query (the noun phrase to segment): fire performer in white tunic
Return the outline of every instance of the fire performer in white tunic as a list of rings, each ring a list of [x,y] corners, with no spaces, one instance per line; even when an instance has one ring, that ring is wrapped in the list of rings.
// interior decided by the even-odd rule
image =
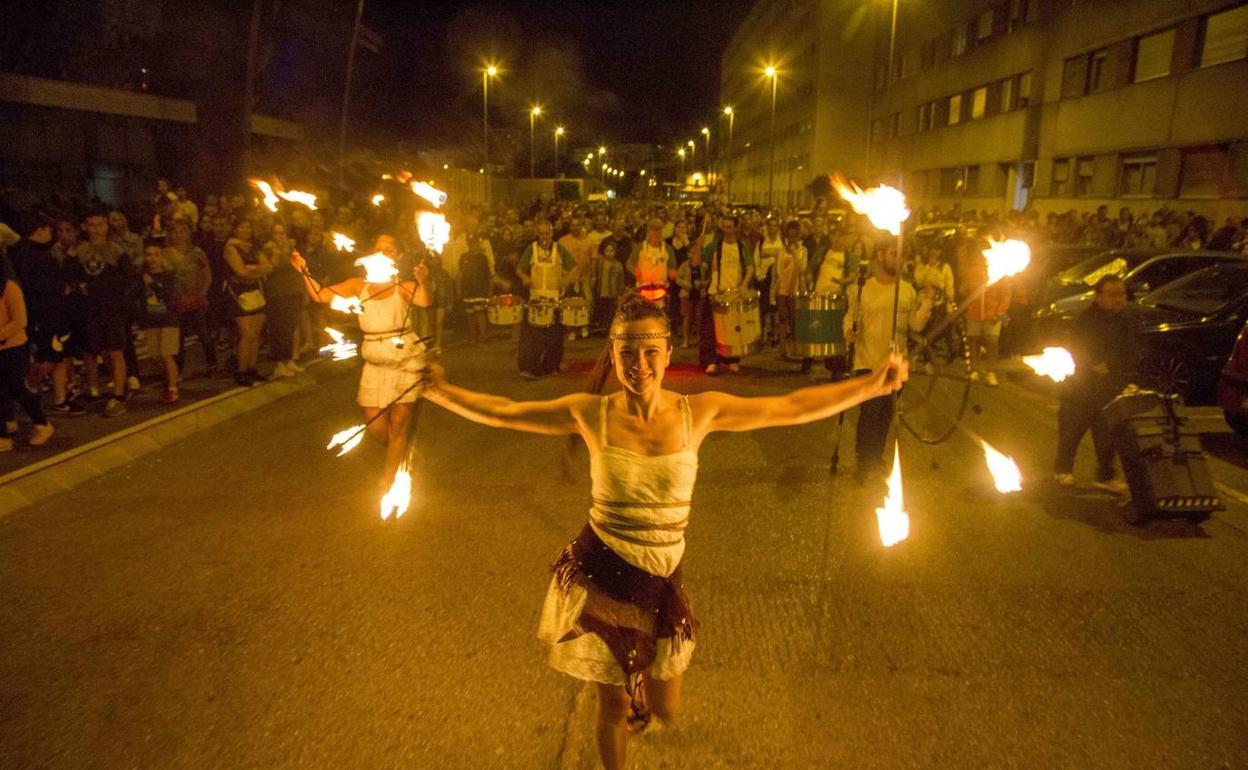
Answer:
[[[671,720],[678,711],[682,677],[693,651],[695,623],[682,583],[681,562],[701,442],[713,431],[740,431],[813,422],[900,388],[909,368],[899,356],[891,356],[872,374],[852,380],[804,388],[777,397],[743,398],[716,391],[686,396],[661,388],[673,352],[665,309],[633,293],[618,308],[590,390],[548,401],[519,402],[450,385],[440,365],[429,365],[424,397],[466,418],[482,424],[542,434],[579,436],[589,448],[592,494],[588,525],[557,559],[540,621],[539,638],[551,645],[551,666],[597,686],[598,701],[596,736],[602,764],[609,769],[624,767],[627,732],[643,731]],[[620,392],[600,395],[609,380],[619,383]]]
[[[363,335],[360,353],[363,363],[357,400],[368,420],[367,428],[369,435],[386,445],[386,463],[383,478],[387,485],[405,459],[408,449],[408,427],[416,400],[425,347],[411,327],[411,311],[413,307],[429,307],[432,303],[427,268],[418,265],[413,280],[370,282],[364,277],[354,277],[332,286],[322,286],[312,278],[302,255],[295,252],[290,259],[293,267],[302,273],[309,296],[316,302],[329,303],[336,297],[356,298],[359,302],[359,325]],[[388,413],[374,420],[384,409]]]

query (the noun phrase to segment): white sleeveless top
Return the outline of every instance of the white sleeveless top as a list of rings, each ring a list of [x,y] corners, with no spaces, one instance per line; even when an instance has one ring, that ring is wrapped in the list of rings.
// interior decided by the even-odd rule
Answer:
[[[360,356],[368,363],[384,366],[403,366],[411,363],[425,347],[417,343],[419,337],[411,328],[409,320],[410,303],[404,299],[396,284],[388,296],[381,299],[365,292],[361,306],[363,311],[358,317],[359,328],[365,334],[360,349]],[[385,291],[384,284],[365,284],[365,290],[380,294]],[[393,341],[396,336],[404,342],[401,349]]]
[[[591,454],[591,475],[593,504],[589,512],[589,524],[601,540],[625,561],[654,575],[668,578],[680,563],[685,548],[684,531],[688,522],[692,494],[698,470],[698,456],[691,446],[692,422],[687,396],[681,396],[680,404],[685,441],[680,452],[650,456],[611,446],[607,440],[608,397],[602,396],[599,419],[599,451]]]

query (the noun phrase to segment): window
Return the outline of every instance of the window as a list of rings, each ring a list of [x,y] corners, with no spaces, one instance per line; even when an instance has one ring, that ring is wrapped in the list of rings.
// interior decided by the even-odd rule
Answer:
[[[1125,156],[1122,161],[1122,166],[1119,185],[1120,190],[1119,194],[1123,196],[1132,196],[1151,197],[1155,190],[1157,160],[1155,156]]]
[[[921,132],[929,130],[931,127],[930,121],[932,112],[932,106],[929,102],[920,105],[918,109],[917,130]]]
[[[1201,68],[1245,58],[1248,54],[1248,4],[1207,17],[1205,22],[1200,62]]]
[[[1136,41],[1133,82],[1141,82],[1164,77],[1170,74],[1170,68],[1175,36],[1174,28],[1154,34],[1142,37]]]
[[[939,194],[942,196],[950,196],[955,195],[963,191],[965,181],[963,177],[963,167],[940,169]]]
[[[959,26],[953,30],[952,37],[952,56],[960,56],[966,52],[968,41],[967,30],[965,26]]]
[[[1053,163],[1051,189],[1052,196],[1063,196],[1068,195],[1070,191],[1069,187],[1070,163],[1069,159],[1055,159]]]
[[[1089,56],[1085,93],[1096,93],[1101,91],[1105,83],[1105,70],[1108,60],[1108,50],[1102,49],[1093,52]]]
[[[958,124],[961,120],[962,98],[962,94],[956,94],[948,98],[948,125],[952,126]]]
[[[1031,72],[1026,72],[1018,76],[1018,88],[1017,86],[1018,96],[1017,107],[1022,108],[1027,107],[1030,101],[1031,87]]]
[[[880,119],[878,119],[871,122],[871,141],[878,142],[883,139],[884,121]]]
[[[985,86],[977,88],[972,92],[971,109],[970,120],[975,120],[982,119],[985,115],[987,104],[988,88]]]
[[[1013,95],[1014,78],[1008,78],[1001,82],[1001,91],[1000,112],[1008,112],[1014,107],[1011,103]]]
[[[989,9],[980,14],[977,18],[975,26],[975,37],[977,42],[983,41],[992,35],[994,11]]]
[[[1011,33],[1025,24],[1028,20],[1028,12],[1029,6],[1033,4],[1034,0],[1011,0],[1009,12],[1009,22],[1008,29]]]
[[[1224,196],[1231,176],[1228,154],[1222,146],[1202,146],[1184,149],[1182,153],[1180,173],[1180,198],[1216,198]]]
[[[979,165],[972,165],[964,168],[963,175],[963,192],[973,194],[979,190]]]
[[[1095,159],[1091,157],[1082,157],[1077,160],[1076,166],[1075,195],[1080,196],[1088,196],[1092,194],[1095,166]]]

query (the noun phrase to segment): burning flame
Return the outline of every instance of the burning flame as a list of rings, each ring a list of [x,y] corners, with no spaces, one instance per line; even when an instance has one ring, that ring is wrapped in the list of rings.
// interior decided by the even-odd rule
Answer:
[[[1022,361],[1039,375],[1048,377],[1056,382],[1060,382],[1073,375],[1076,370],[1075,363],[1069,351],[1060,347],[1046,347],[1040,355],[1023,356]]]
[[[396,520],[408,511],[411,500],[412,477],[405,464],[398,468],[391,486],[381,499],[380,508],[380,515],[383,520],[388,520],[392,514]]]
[[[1021,473],[1017,465],[1012,458],[1000,452],[981,439],[986,461],[997,491],[1001,493],[1021,492]]]
[[[379,207],[385,199],[384,195],[380,193],[373,195],[371,199],[372,205]]]
[[[450,238],[450,225],[442,214],[422,210],[417,216],[417,227],[419,236],[426,247],[432,251],[440,254]]]
[[[354,449],[363,439],[366,425],[360,424],[338,432],[334,434],[326,447],[327,451],[340,447],[337,456],[340,457]]]
[[[259,190],[263,196],[263,203],[271,212],[276,212],[278,201],[283,200],[303,205],[312,210],[316,210],[316,196],[310,193],[297,190],[285,191],[280,189],[275,191],[273,186],[263,179],[250,179],[249,182]]]
[[[1030,248],[1025,242],[1013,239],[999,242],[989,239],[990,247],[982,252],[987,261],[987,284],[991,285],[1003,279],[1020,273],[1029,265],[1031,257]]]
[[[382,253],[378,252],[356,259],[353,265],[365,267],[365,281],[369,283],[388,283],[399,274],[394,260]]]
[[[907,538],[909,533],[909,516],[904,510],[899,450],[899,446],[895,444],[895,454],[893,467],[887,482],[888,492],[883,507],[876,509],[879,531],[882,542],[885,547],[890,547]]]
[[[908,219],[911,213],[906,205],[905,196],[901,191],[887,185],[881,185],[864,191],[854,183],[837,174],[832,177],[832,184],[840,197],[852,206],[855,212],[866,215],[874,226],[887,231],[895,236],[900,234],[901,223]]]
[[[336,249],[339,251],[354,252],[355,241],[346,235],[338,232],[332,232],[331,236]]]
[[[417,180],[410,183],[410,189],[417,195],[432,204],[435,208],[439,208],[446,203],[448,197],[446,193],[436,189],[430,183],[422,182]]]
[[[360,315],[363,311],[362,303],[358,297],[354,296],[346,296],[335,294],[331,299],[330,303],[330,308],[335,311]]]
[[[353,342],[344,339],[344,335],[331,327],[326,327],[325,332],[334,340],[331,344],[321,347],[319,351],[322,356],[330,356],[334,361],[345,360],[354,357],[358,352],[358,346]]]
[[[273,190],[272,186],[266,181],[257,179],[250,179],[249,182],[259,190],[263,196],[263,203],[271,212],[276,212],[279,199]]]
[[[317,199],[315,195],[308,192],[297,190],[292,190],[288,191],[278,191],[277,195],[281,198],[290,202],[302,205],[312,210],[317,210]]]

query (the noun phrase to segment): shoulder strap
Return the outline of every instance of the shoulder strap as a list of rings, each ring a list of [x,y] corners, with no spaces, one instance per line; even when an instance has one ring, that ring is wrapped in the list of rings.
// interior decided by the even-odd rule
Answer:
[[[600,411],[599,416],[600,420],[600,448],[604,448],[608,446],[607,435],[607,426],[608,396],[603,394],[600,399]]]
[[[692,417],[687,394],[681,396],[681,402],[682,420],[684,431],[684,449],[688,449],[691,445],[692,435]]]

